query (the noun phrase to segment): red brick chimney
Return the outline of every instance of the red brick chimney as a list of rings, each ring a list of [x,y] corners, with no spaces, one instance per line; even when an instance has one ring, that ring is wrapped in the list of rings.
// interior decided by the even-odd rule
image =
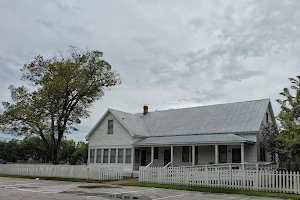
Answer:
[[[145,105],[143,108],[143,115],[146,115],[148,112],[148,106]]]

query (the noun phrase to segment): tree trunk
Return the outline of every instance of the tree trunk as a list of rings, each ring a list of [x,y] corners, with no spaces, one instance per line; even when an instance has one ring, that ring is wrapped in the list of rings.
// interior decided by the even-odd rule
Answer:
[[[57,145],[53,145],[52,150],[52,163],[53,165],[57,165],[59,162],[58,156],[59,152],[59,147]]]

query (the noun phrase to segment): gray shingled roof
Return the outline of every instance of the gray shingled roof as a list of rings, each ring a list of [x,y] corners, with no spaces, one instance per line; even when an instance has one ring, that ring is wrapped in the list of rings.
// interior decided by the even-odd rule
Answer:
[[[232,103],[213,105],[188,108],[167,110],[163,111],[151,111],[145,115],[141,113],[133,114],[128,113],[111,109],[109,110],[124,126],[130,133],[133,137],[149,137],[166,136],[187,135],[210,134],[256,132],[259,130],[263,117],[271,100],[267,99],[261,99],[263,100],[258,100]]]
[[[156,137],[152,137],[146,138],[134,143],[134,145],[138,146],[159,145],[189,144],[200,143],[210,143],[235,142],[254,142],[240,136],[233,134],[210,134],[208,135],[198,135],[178,136],[174,136]]]

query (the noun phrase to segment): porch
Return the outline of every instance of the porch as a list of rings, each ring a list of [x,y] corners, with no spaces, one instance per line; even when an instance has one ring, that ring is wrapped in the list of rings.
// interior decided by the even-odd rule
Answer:
[[[138,170],[140,166],[165,167],[193,166],[200,165],[206,165],[228,163],[234,163],[257,162],[257,155],[256,144],[255,142],[246,140],[246,139],[233,134],[217,134],[215,135],[204,135],[182,136],[158,137],[144,139],[134,144],[133,159],[133,170]]]
[[[213,145],[203,145],[177,146],[162,146],[140,147],[134,147],[134,170],[138,170],[140,166],[163,167],[195,166],[198,165],[207,165],[229,163],[245,163],[245,147],[248,151],[248,149],[252,147],[241,142],[241,144],[237,144],[221,145],[217,144]],[[247,159],[248,163],[251,160]],[[251,156],[248,154],[247,158]],[[252,144],[253,148],[255,146]]]

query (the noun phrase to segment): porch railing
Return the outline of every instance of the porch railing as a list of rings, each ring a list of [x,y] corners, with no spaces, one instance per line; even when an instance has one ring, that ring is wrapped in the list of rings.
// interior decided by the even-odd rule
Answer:
[[[170,166],[172,162],[170,162],[163,167],[165,168]]]
[[[154,161],[151,162],[146,166],[147,168],[152,166],[153,162]]]
[[[183,166],[181,167],[190,168],[207,168],[210,170],[225,170],[236,169],[240,169],[259,170],[274,170],[278,168],[277,164],[269,162],[264,162],[266,163],[231,163],[217,164],[203,165],[187,166]]]

